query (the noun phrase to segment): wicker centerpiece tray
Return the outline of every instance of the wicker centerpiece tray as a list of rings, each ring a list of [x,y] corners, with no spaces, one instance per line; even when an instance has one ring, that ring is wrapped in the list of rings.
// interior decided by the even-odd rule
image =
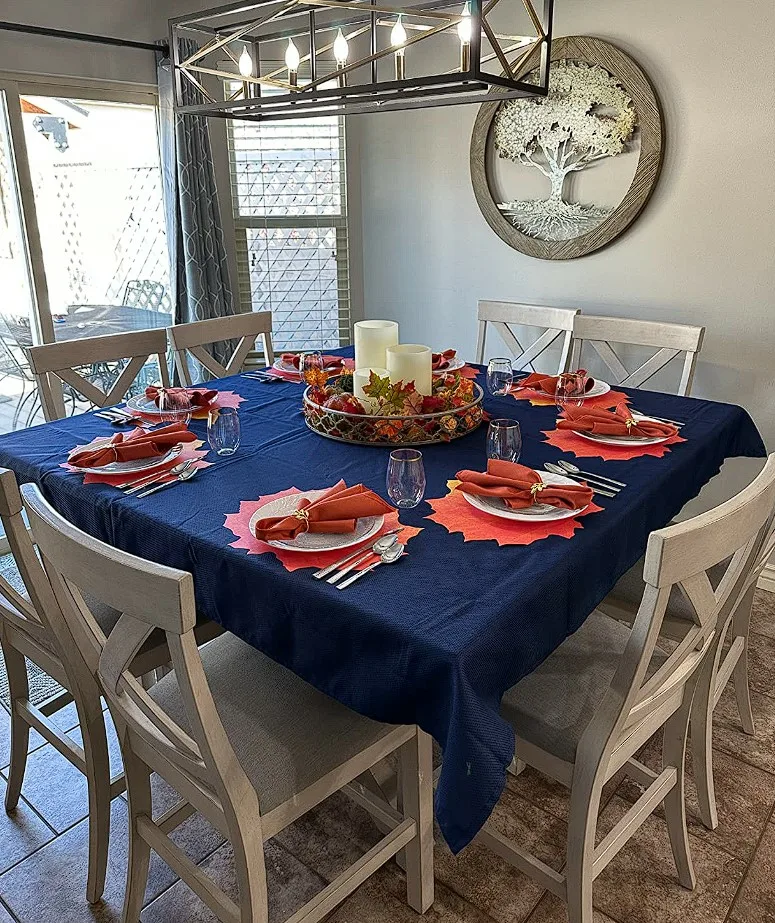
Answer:
[[[411,446],[447,442],[469,434],[479,426],[483,419],[484,411],[482,406],[483,392],[480,385],[473,383],[474,398],[462,406],[436,412],[405,415],[378,415],[360,414],[327,408],[315,402],[311,394],[313,389],[309,387],[304,391],[303,406],[307,426],[321,436],[343,442],[386,447],[397,446]]]

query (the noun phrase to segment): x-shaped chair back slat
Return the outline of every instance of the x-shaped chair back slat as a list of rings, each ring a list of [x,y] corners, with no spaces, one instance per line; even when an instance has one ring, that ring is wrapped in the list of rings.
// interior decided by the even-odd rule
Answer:
[[[512,364],[516,370],[534,369],[534,362],[560,338],[561,349],[557,373],[568,371],[573,324],[577,310],[506,302],[480,301],[478,305],[479,329],[476,356],[476,361],[483,364],[485,357],[485,343],[488,325],[492,324],[513,356]],[[544,330],[531,344],[523,346],[515,329],[536,328]]]
[[[271,312],[255,312],[221,318],[176,325],[169,329],[170,340],[175,353],[175,362],[182,382],[188,386],[192,384],[192,377],[187,358],[187,354],[196,360],[216,379],[236,374],[240,371],[249,353],[254,347],[257,338],[261,335],[265,362],[270,365],[275,361],[271,338],[272,322]],[[204,347],[211,344],[230,340],[239,340],[228,362],[224,365],[212,356]]]
[[[637,388],[643,385],[675,358],[684,355],[684,362],[677,393],[684,395],[690,392],[695,369],[697,355],[701,348],[705,328],[684,325],[579,314],[574,320],[573,333],[572,367],[579,367],[584,363],[583,350],[585,342],[590,345],[605,364],[616,384]],[[612,344],[657,348],[656,352],[633,371],[629,371]]]
[[[166,360],[167,337],[165,329],[154,329],[30,347],[27,351],[30,365],[38,387],[45,418],[49,421],[65,417],[65,412],[61,389],[56,383],[57,379],[98,407],[110,406],[119,402],[127,393],[146,362],[155,356],[158,362],[162,383],[169,387],[169,376]],[[116,379],[107,391],[101,389],[93,382],[91,373],[96,365],[126,361]]]

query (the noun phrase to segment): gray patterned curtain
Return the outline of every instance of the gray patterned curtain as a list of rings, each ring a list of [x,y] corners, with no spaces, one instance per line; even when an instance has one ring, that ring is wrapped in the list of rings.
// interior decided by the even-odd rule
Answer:
[[[173,107],[173,77],[169,58],[159,59],[157,67],[160,103],[160,142],[165,199],[166,225],[171,267],[170,275],[176,323],[188,322],[226,316],[236,313],[220,216],[207,117],[174,114]],[[184,80],[182,91],[185,104],[197,104],[205,101],[197,89]],[[215,358],[225,364],[234,348],[230,341],[209,347]],[[181,53],[187,57],[198,48],[194,41],[181,41]]]

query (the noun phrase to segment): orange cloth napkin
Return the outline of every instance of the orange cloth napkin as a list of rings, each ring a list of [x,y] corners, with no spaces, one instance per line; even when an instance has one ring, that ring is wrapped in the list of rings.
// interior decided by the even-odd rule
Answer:
[[[172,424],[151,433],[139,428],[128,434],[118,433],[110,441],[96,448],[86,448],[68,456],[68,462],[76,467],[95,468],[119,461],[128,461],[162,456],[178,443],[194,441],[197,437],[183,424]]]
[[[331,355],[323,355],[322,358],[324,371],[337,371],[346,368],[346,360],[342,357]],[[292,365],[294,368],[299,369],[301,354],[286,352],[281,355],[282,361],[287,365]]]
[[[451,361],[455,359],[456,355],[456,350],[452,349],[448,349],[440,353],[432,353],[432,370],[444,370],[450,365]]]
[[[512,390],[516,390],[529,389],[538,391],[542,391],[548,395],[555,396],[558,382],[560,377],[538,373],[532,373],[520,380],[513,386]],[[595,381],[591,376],[586,379],[585,392],[589,392],[594,387]],[[584,370],[579,370],[579,374],[585,374]]]
[[[455,477],[461,482],[456,489],[472,495],[502,498],[510,509],[523,509],[535,504],[546,504],[563,509],[581,509],[591,502],[593,494],[592,489],[583,484],[573,485],[561,485],[543,484],[539,475],[531,468],[509,461],[490,459],[487,465],[487,474],[463,469]]]
[[[254,527],[254,535],[259,541],[282,540],[292,540],[307,531],[314,533],[346,533],[355,531],[356,519],[368,516],[383,515],[394,511],[391,506],[370,490],[360,484],[349,488],[341,481],[316,500],[301,499],[296,512],[286,516],[269,517],[259,520]]]
[[[621,402],[614,411],[602,409],[587,409],[583,407],[564,407],[563,418],[558,421],[557,428],[575,430],[601,435],[645,437],[669,437],[677,434],[677,428],[671,424],[654,421],[635,421],[627,405]]]
[[[148,386],[145,392],[147,398],[154,401],[157,406],[159,405],[160,392],[164,391],[170,395],[186,395],[192,407],[206,407],[214,400],[218,393],[217,390],[211,389],[181,388],[158,388],[155,386]]]

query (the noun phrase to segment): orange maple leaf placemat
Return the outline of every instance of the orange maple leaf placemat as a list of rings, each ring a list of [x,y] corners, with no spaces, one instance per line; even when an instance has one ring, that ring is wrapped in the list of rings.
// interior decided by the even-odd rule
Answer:
[[[450,479],[447,483],[449,492],[445,497],[427,500],[435,511],[427,519],[437,522],[451,533],[462,533],[465,541],[495,540],[500,545],[528,545],[552,535],[570,539],[578,528],[584,528],[579,518],[602,511],[603,508],[593,502],[576,516],[560,520],[544,522],[525,522],[504,519],[490,515],[473,507],[455,487],[461,482]]]
[[[543,431],[547,442],[563,451],[572,453],[577,457],[594,457],[606,460],[628,460],[640,457],[649,456],[660,458],[670,451],[670,446],[687,440],[677,435],[673,436],[661,443],[648,445],[617,446],[594,442],[578,435],[569,430],[554,429],[550,431]]]
[[[226,514],[224,525],[237,537],[237,541],[230,543],[231,547],[244,549],[250,554],[273,553],[288,572],[303,568],[324,568],[338,561],[346,555],[361,549],[366,550],[379,536],[393,529],[401,526],[402,530],[397,537],[401,542],[406,543],[423,529],[401,525],[397,511],[386,514],[383,526],[380,531],[361,543],[350,548],[317,553],[291,551],[277,548],[256,539],[249,527],[250,520],[256,511],[269,502],[285,496],[302,493],[299,489],[293,487],[276,493],[260,497],[253,501],[241,501],[239,512]],[[361,569],[372,562],[366,561],[356,569]]]

